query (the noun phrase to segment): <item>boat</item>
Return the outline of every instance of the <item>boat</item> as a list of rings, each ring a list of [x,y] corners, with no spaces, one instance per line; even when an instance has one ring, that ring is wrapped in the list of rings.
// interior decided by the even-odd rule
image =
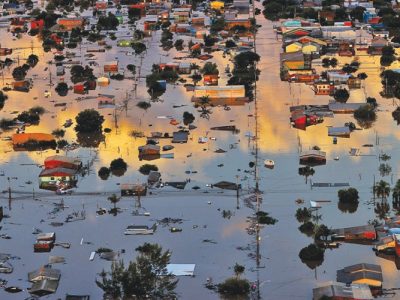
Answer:
[[[154,233],[156,229],[156,224],[155,224],[151,227],[144,225],[129,225],[126,229],[124,233],[126,235],[150,235]]]
[[[273,160],[267,159],[264,161],[264,165],[266,168],[273,169],[275,164]]]

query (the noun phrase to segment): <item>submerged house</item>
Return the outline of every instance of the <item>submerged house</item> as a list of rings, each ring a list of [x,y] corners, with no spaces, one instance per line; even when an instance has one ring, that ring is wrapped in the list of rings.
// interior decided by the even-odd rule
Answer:
[[[352,284],[348,285],[343,283],[335,282],[329,282],[323,283],[318,287],[313,289],[313,300],[319,300],[324,297],[331,297],[328,299],[341,300],[370,300],[374,299],[372,295],[371,291],[368,285],[360,284]]]
[[[311,150],[303,152],[300,155],[300,164],[305,165],[315,166],[318,165],[322,165],[326,164],[326,152],[325,152],[318,150]]]
[[[80,159],[72,157],[68,157],[59,155],[55,155],[53,156],[47,157],[44,162],[45,169],[64,168],[79,170],[82,166],[82,163]]]
[[[147,192],[147,186],[144,184],[132,184],[126,183],[120,185],[121,191],[121,196],[146,196]]]
[[[192,98],[192,102],[197,102],[200,98],[206,97],[211,100],[216,99],[238,99],[236,100],[244,99],[248,99],[245,94],[245,89],[244,85],[233,85],[229,86],[195,86],[194,94]]]
[[[60,188],[66,189],[71,188],[76,186],[78,177],[77,176],[77,170],[60,167],[49,169],[44,169],[39,175],[39,187],[42,189],[56,190]]]
[[[28,280],[33,283],[31,287],[28,292],[33,295],[41,297],[47,295],[55,293],[57,290],[59,282],[61,276],[61,272],[48,266],[43,266],[37,270],[28,273]]]
[[[332,230],[332,237],[336,239],[351,240],[369,240],[373,241],[377,239],[377,233],[375,227],[372,225],[366,225],[362,226],[358,226],[345,228],[335,229]]]
[[[365,284],[371,287],[376,288],[381,288],[382,286],[383,278],[382,273],[382,269],[380,265],[370,264],[365,263],[362,263],[349,266],[337,271],[337,281],[348,284],[356,283],[357,284]]]
[[[138,147],[139,155],[139,160],[152,160],[160,158],[160,146],[151,144],[146,144],[148,145],[140,146]]]

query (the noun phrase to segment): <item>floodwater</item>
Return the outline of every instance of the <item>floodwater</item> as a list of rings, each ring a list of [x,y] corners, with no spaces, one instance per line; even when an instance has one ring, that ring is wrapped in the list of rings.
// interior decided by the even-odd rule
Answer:
[[[190,101],[191,92],[186,92],[182,84],[168,87],[165,94],[145,112],[135,106],[137,102],[149,99],[143,78],[139,79],[136,95],[133,91],[133,80],[112,81],[109,87],[99,87],[88,94],[94,96],[100,93],[115,95],[118,105],[128,98],[128,110],[117,111],[117,129],[112,109],[99,110],[106,120],[104,126],[112,129],[98,149],[80,148],[65,154],[78,157],[91,166],[89,175],[79,179],[78,187],[72,196],[57,196],[52,193],[38,190],[37,176],[45,158],[56,153],[52,150],[41,152],[14,152],[9,142],[0,140],[0,168],[6,176],[0,177],[1,191],[8,188],[7,176],[11,178],[12,195],[14,199],[9,207],[6,193],[0,199],[9,218],[2,220],[0,233],[11,235],[11,240],[0,239],[0,251],[18,256],[21,260],[11,260],[15,271],[11,274],[0,274],[9,284],[23,288],[24,292],[12,296],[0,289],[0,299],[21,299],[27,297],[27,273],[48,262],[49,253],[33,253],[33,227],[57,233],[57,242],[71,242],[71,249],[55,247],[50,254],[64,256],[67,263],[54,265],[63,273],[57,292],[43,299],[63,298],[66,294],[90,294],[93,299],[101,299],[102,292],[95,284],[96,274],[110,268],[111,263],[97,258],[89,262],[90,253],[101,246],[126,251],[119,257],[126,262],[134,258],[134,249],[144,242],[155,242],[172,251],[171,263],[196,263],[195,277],[181,277],[177,290],[181,299],[219,299],[218,295],[204,288],[205,279],[211,276],[214,282],[220,282],[233,274],[233,265],[237,262],[246,266],[245,277],[252,281],[259,279],[262,299],[311,299],[313,287],[319,282],[336,279],[336,270],[348,265],[363,262],[381,264],[383,271],[385,288],[399,287],[398,271],[393,261],[377,258],[369,245],[343,244],[337,249],[326,251],[324,262],[316,269],[311,269],[301,262],[298,256],[300,250],[313,240],[300,232],[294,215],[297,208],[296,199],[313,200],[331,200],[318,211],[322,216],[321,222],[332,228],[362,225],[376,217],[370,201],[373,180],[380,180],[378,155],[383,152],[391,155],[392,174],[382,178],[393,185],[398,178],[399,140],[398,127],[390,115],[395,107],[392,99],[380,98],[379,58],[359,56],[361,67],[368,75],[363,89],[351,91],[350,102],[362,102],[366,95],[377,98],[379,105],[378,119],[370,129],[354,131],[349,139],[340,139],[335,146],[327,135],[327,126],[343,126],[344,122],[355,121],[351,115],[338,115],[304,131],[291,128],[289,121],[289,106],[295,104],[327,104],[329,96],[315,96],[309,86],[302,84],[289,84],[279,80],[279,57],[281,42],[277,40],[271,23],[258,16],[258,23],[262,25],[257,36],[257,51],[262,58],[258,66],[261,71],[260,79],[257,85],[259,125],[259,177],[263,200],[261,208],[280,221],[261,230],[261,267],[257,269],[253,258],[255,237],[247,233],[247,217],[253,213],[242,201],[254,185],[254,174],[247,172],[249,162],[254,161],[254,142],[247,137],[246,132],[254,133],[254,103],[233,107],[228,111],[221,107],[213,107],[209,120],[201,118]],[[135,199],[125,197],[117,204],[123,212],[115,217],[111,215],[96,216],[96,207],[110,208],[107,197],[120,191],[117,184],[143,182],[147,179],[137,171],[145,161],[139,161],[137,147],[145,144],[145,139],[134,139],[128,134],[133,130],[143,131],[147,135],[155,131],[172,132],[177,129],[166,120],[156,116],[171,116],[181,120],[184,111],[194,112],[197,129],[191,131],[189,143],[175,145],[175,159],[161,159],[151,162],[159,167],[164,181],[181,181],[191,179],[184,192],[165,188],[153,191],[154,194],[142,198],[142,206],[151,213],[150,217],[131,216]],[[0,114],[1,118],[14,116],[12,112],[25,110],[37,104],[47,109],[39,125],[26,128],[28,132],[51,132],[86,108],[97,108],[96,100],[74,100],[79,96],[70,91],[66,97],[59,97],[54,90],[55,86],[48,87],[49,73],[43,71],[46,66],[51,69],[53,82],[57,83],[54,66],[45,63],[52,59],[52,53],[42,53],[38,39],[27,36],[13,41],[9,33],[1,31],[2,46],[22,49],[14,51],[12,58],[26,58],[32,51],[39,56],[40,62],[26,77],[34,79],[34,88],[28,93],[8,92],[9,98]],[[316,145],[327,152],[327,165],[315,167],[315,174],[310,179],[314,182],[347,182],[360,192],[360,203],[356,212],[352,214],[342,212],[337,207],[337,188],[311,188],[298,173],[299,151],[308,149]],[[154,236],[123,236],[123,230],[129,224],[150,225],[156,220],[165,217],[180,218],[184,220],[182,224],[172,225],[184,229],[179,233],[171,233],[168,227],[159,227]],[[168,53],[159,49],[160,34],[156,33],[147,40],[149,49],[143,59],[142,75],[148,74],[153,63],[170,62],[176,55],[185,56],[172,49]],[[118,59],[120,67],[124,68],[128,63],[140,64],[140,57],[124,55],[125,48],[116,48],[116,41],[106,41],[114,47],[105,53],[96,53],[95,75],[101,77],[103,62]],[[112,176],[105,182],[97,176],[98,169],[121,156],[128,164],[128,169],[123,177]],[[236,209],[235,193],[206,188],[206,184],[224,180],[236,182],[236,175],[244,188],[241,197],[240,210]],[[63,222],[69,213],[86,210],[86,220],[67,223],[60,227],[51,227],[50,222]],[[218,51],[212,60],[218,63],[221,75],[220,84],[225,84],[227,78],[223,72],[228,60]],[[240,129],[240,133],[209,131],[210,127],[234,124]],[[55,214],[49,214],[62,198],[68,207]],[[274,159],[276,169],[270,170],[262,167],[263,159]],[[348,151],[352,146],[368,156],[349,157]],[[77,140],[72,126],[67,130],[65,138],[70,142]],[[205,144],[197,144],[198,137],[206,135],[217,138]],[[223,219],[221,210],[232,210],[233,216],[229,219]],[[83,61],[86,45],[72,51],[82,55],[78,60]],[[67,102],[65,111],[53,104]],[[5,82],[10,83],[11,71],[5,72]],[[51,98],[43,98],[44,91],[51,89]],[[226,150],[222,155],[213,151],[219,148]],[[69,69],[63,79],[69,84]],[[340,62],[351,62],[350,58],[339,58]],[[373,148],[363,148],[362,144],[373,144]],[[197,191],[191,189],[196,185],[202,188]],[[186,105],[177,109],[172,105]],[[161,140],[161,146],[170,142]],[[190,175],[185,171],[198,171]],[[249,246],[248,250],[237,250]],[[12,134],[5,132],[1,137]]]

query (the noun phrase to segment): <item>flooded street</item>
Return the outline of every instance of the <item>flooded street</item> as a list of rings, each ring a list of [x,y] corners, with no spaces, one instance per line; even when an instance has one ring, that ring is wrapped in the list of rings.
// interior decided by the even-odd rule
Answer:
[[[0,136],[0,185],[2,192],[0,202],[7,216],[0,224],[0,234],[7,234],[12,239],[0,239],[0,252],[18,257],[10,260],[15,270],[10,274],[0,274],[0,278],[25,291],[11,295],[0,288],[0,299],[23,299],[29,297],[27,273],[48,263],[49,256],[65,256],[65,263],[53,265],[62,273],[57,292],[42,299],[62,299],[67,294],[88,294],[94,299],[102,299],[103,292],[95,283],[96,275],[104,269],[109,270],[112,263],[96,256],[93,261],[88,260],[91,252],[103,246],[120,252],[119,257],[127,263],[136,257],[134,249],[145,242],[157,243],[172,251],[171,263],[196,263],[195,277],[180,276],[177,291],[180,299],[220,299],[219,295],[203,286],[209,277],[217,284],[233,274],[233,266],[238,262],[246,267],[245,276],[252,282],[259,280],[261,299],[312,299],[312,290],[317,283],[336,279],[336,271],[346,266],[364,262],[378,264],[382,267],[385,288],[400,287],[400,279],[394,260],[376,257],[371,245],[342,243],[338,249],[326,249],[322,265],[311,269],[299,259],[299,251],[314,241],[298,230],[300,224],[294,216],[298,207],[309,207],[309,200],[329,200],[317,212],[323,217],[319,222],[333,228],[363,225],[375,218],[372,190],[373,183],[383,179],[393,186],[399,177],[400,145],[399,129],[391,114],[398,100],[381,98],[380,66],[378,58],[359,55],[360,70],[369,74],[361,89],[351,91],[348,103],[364,101],[367,96],[376,98],[379,105],[376,120],[370,129],[355,130],[349,138],[339,138],[336,145],[328,135],[328,126],[342,126],[347,122],[356,122],[351,114],[338,114],[304,130],[291,128],[289,106],[305,104],[327,104],[330,96],[316,96],[307,84],[282,82],[279,77],[281,44],[273,29],[273,23],[258,15],[257,22],[260,26],[257,36],[257,52],[261,57],[258,67],[261,72],[257,85],[259,151],[258,156],[259,180],[262,199],[261,208],[279,221],[261,230],[260,241],[261,267],[256,269],[255,254],[256,235],[247,233],[248,219],[255,212],[244,204],[255,183],[254,171],[250,170],[249,163],[255,161],[255,120],[254,102],[226,109],[222,106],[213,107],[209,120],[202,117],[191,101],[193,93],[186,90],[182,83],[168,84],[166,92],[145,111],[137,107],[138,101],[150,101],[145,76],[150,73],[153,64],[172,62],[175,57],[188,55],[173,48],[168,52],[160,50],[160,31],[145,39],[148,48],[147,55],[127,56],[114,40],[106,39],[112,50],[95,54],[94,76],[103,76],[103,62],[117,60],[127,76],[126,64],[141,65],[141,74],[135,91],[135,80],[111,81],[110,85],[98,88],[84,96],[114,95],[119,108],[98,109],[105,119],[103,127],[111,129],[97,148],[80,147],[70,151],[61,150],[59,154],[79,158],[90,172],[79,179],[78,186],[71,195],[60,195],[39,189],[38,180],[45,158],[56,154],[56,150],[36,151],[14,151],[11,142],[4,139],[15,132],[5,130]],[[78,140],[74,128],[76,115],[85,108],[98,108],[96,99],[76,100],[80,96],[71,90],[62,98],[54,90],[61,77],[56,75],[56,65],[46,63],[52,60],[54,50],[45,54],[38,38],[24,35],[18,40],[1,27],[2,46],[15,49],[11,58],[24,60],[31,52],[39,56],[39,63],[28,72],[27,78],[33,78],[33,87],[28,94],[10,90],[4,107],[0,112],[0,118],[15,118],[17,113],[38,105],[46,110],[37,126],[26,127],[26,132],[50,133],[72,118],[74,125],[66,129],[65,138],[70,143]],[[188,143],[174,145],[174,159],[162,158],[149,162],[138,160],[138,147],[146,144],[146,138],[133,138],[130,133],[135,130],[150,136],[152,132],[172,132],[178,130],[165,115],[181,121],[184,111],[194,113],[196,129],[190,132]],[[151,216],[134,216],[136,197],[123,197],[117,205],[122,211],[117,215],[95,215],[98,208],[110,209],[113,205],[106,199],[113,193],[120,194],[120,184],[146,182],[147,177],[139,172],[139,167],[146,163],[156,164],[164,182],[188,182],[183,191],[168,187],[150,189],[151,193],[141,198],[141,205]],[[341,211],[338,206],[337,187],[312,187],[310,183],[347,183],[359,191],[360,202],[354,213]],[[307,180],[298,174],[300,152],[315,146],[326,152],[327,165],[314,167],[316,173]],[[56,232],[58,242],[70,242],[70,250],[57,246],[49,253],[33,253],[34,227],[46,232]],[[124,229],[131,224],[150,225],[166,217],[183,219],[181,224],[159,225],[153,236],[124,236]],[[122,177],[112,176],[107,180],[100,179],[96,172],[120,156],[129,166]],[[240,209],[236,208],[236,192],[209,187],[220,181],[241,183]],[[229,79],[223,71],[226,65],[233,63],[220,52],[213,52],[212,62],[219,64],[221,86]],[[379,154],[390,154],[391,174],[381,178]],[[85,220],[65,223],[66,217],[74,212],[86,212]],[[214,126],[236,125],[240,133],[209,130]],[[88,44],[74,50],[79,61],[86,65],[85,55]],[[14,65],[4,71],[3,87],[11,83]],[[263,166],[264,159],[274,160],[275,169],[268,169]],[[360,148],[361,156],[349,156],[350,148]],[[63,201],[66,207],[53,212],[55,204]],[[205,136],[214,137],[204,144],[198,143],[198,139]],[[67,68],[63,80],[70,85],[70,72]],[[160,147],[171,144],[170,139],[160,139]],[[351,58],[340,57],[339,65],[350,62]],[[191,58],[184,61],[204,65],[200,60]],[[170,227],[181,227],[182,232],[171,233]],[[63,222],[62,227],[51,226],[51,222]],[[232,212],[231,217],[223,217],[223,210]],[[295,204],[296,199],[304,199],[304,205]],[[13,200],[8,202],[9,183]],[[43,97],[46,90],[51,91],[51,97]],[[188,83],[193,81],[186,75],[181,75]],[[226,153],[215,153],[222,148]],[[122,31],[115,35],[124,36]]]

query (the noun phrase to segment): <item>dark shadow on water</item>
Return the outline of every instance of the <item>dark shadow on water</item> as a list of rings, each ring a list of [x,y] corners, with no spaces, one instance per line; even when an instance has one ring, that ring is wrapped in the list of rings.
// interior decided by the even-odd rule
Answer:
[[[356,212],[358,208],[358,202],[356,203],[344,203],[340,201],[338,201],[338,208],[341,212],[345,213],[349,213],[351,214]]]
[[[90,148],[96,148],[101,144],[99,143],[104,142],[105,138],[105,136],[101,133],[103,132],[97,132],[93,133],[77,133],[77,141],[80,145],[81,147]]]

